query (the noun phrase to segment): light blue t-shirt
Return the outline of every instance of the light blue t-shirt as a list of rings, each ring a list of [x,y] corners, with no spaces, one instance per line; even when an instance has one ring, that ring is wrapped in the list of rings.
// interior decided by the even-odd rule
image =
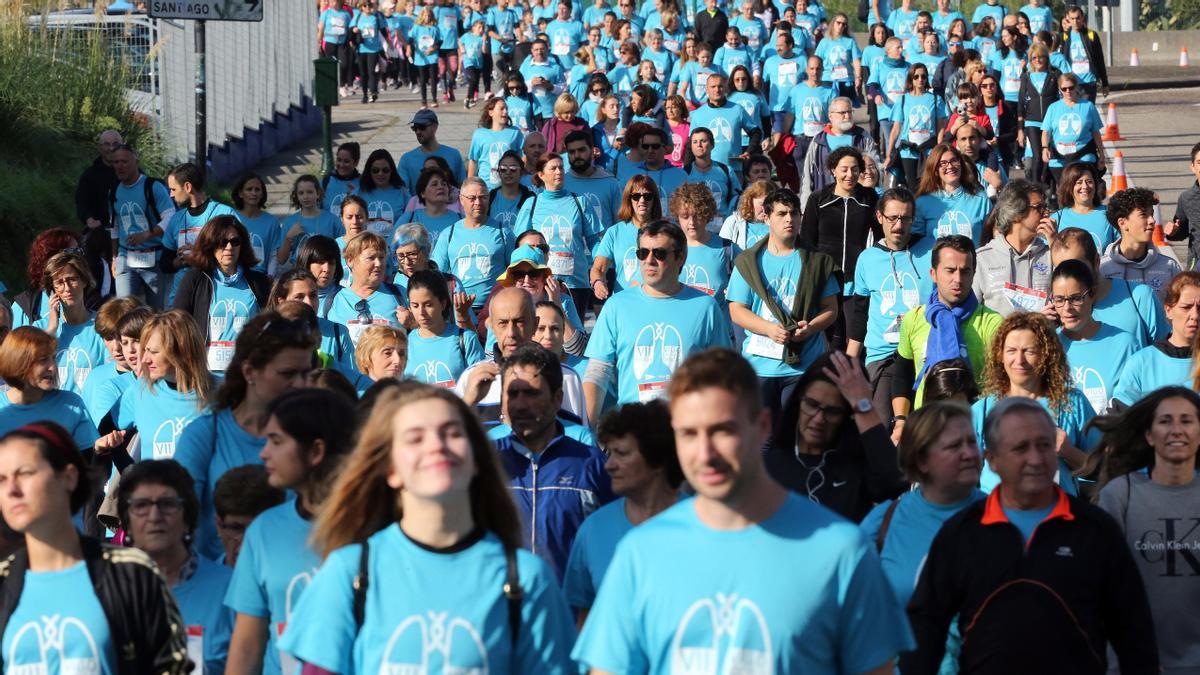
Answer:
[[[282,242],[283,233],[279,219],[273,214],[264,211],[258,216],[252,219],[239,212],[238,219],[245,226],[250,237],[250,241],[255,257],[259,261],[252,269],[266,274],[275,268],[274,259]]]
[[[188,207],[178,207],[167,224],[162,239],[163,248],[178,252],[180,248],[193,246],[202,228],[211,219],[221,215],[237,216],[237,211],[228,205],[209,199],[204,204],[197,215],[193,215]],[[187,267],[182,267],[175,275],[165,306],[172,306],[175,290]]]
[[[1070,227],[1077,227],[1086,231],[1093,236],[1098,251],[1104,251],[1119,238],[1119,233],[1108,221],[1106,217],[1106,207],[1101,205],[1084,214],[1079,214],[1071,208],[1065,208],[1056,212],[1051,216],[1057,225],[1058,231]]]
[[[351,29],[357,29],[360,38],[356,53],[363,54],[376,54],[383,51],[382,32],[383,25],[382,16],[373,12],[369,14],[359,11],[352,21]]]
[[[79,448],[84,449],[91,448],[98,437],[97,429],[79,395],[69,391],[53,390],[45,393],[40,401],[29,405],[12,403],[7,395],[0,394],[0,436],[20,427],[33,422],[48,420],[56,422],[68,431]]]
[[[260,454],[267,439],[254,436],[241,427],[235,419],[230,408],[215,412],[209,411],[195,419],[180,435],[174,459],[184,467],[195,482],[195,490],[200,503],[200,521],[195,536],[195,547],[198,552],[211,559],[219,558],[223,549],[215,527],[215,508],[213,494],[217,480],[230,469],[250,464],[262,464]]]
[[[801,82],[790,90],[788,107],[795,117],[794,132],[811,137],[822,131],[828,120],[828,108],[835,96],[833,89],[826,85],[811,86],[806,82]]]
[[[402,289],[395,287],[397,294],[393,294],[386,286],[382,286],[365,299],[361,298],[350,288],[342,288],[334,298],[326,318],[347,327],[352,344],[356,344],[363,331],[372,324],[380,324],[399,327],[395,311],[401,304],[408,305]]]
[[[759,377],[789,377],[803,374],[809,364],[826,351],[826,341],[822,332],[805,340],[799,363],[793,366],[783,362],[784,346],[775,343],[769,338],[747,331],[742,347],[742,353],[754,368]],[[761,277],[769,288],[773,299],[785,311],[791,311],[802,268],[799,250],[779,257],[771,253],[764,246],[758,259]],[[735,268],[732,274],[727,292],[728,300],[742,305],[760,317],[774,323],[778,323],[763,301],[751,288],[739,270]],[[831,274],[819,295],[821,299],[840,294],[836,279]]]
[[[1031,34],[1036,34],[1044,30],[1053,30],[1054,26],[1054,17],[1052,9],[1046,5],[1035,6],[1031,4],[1025,4],[1019,11],[1027,16],[1029,20]]]
[[[764,62],[762,73],[762,78],[768,85],[768,106],[772,112],[783,112],[788,110],[791,90],[801,81],[805,69],[803,57],[794,55],[789,58],[784,58],[778,55],[773,55]]]
[[[982,22],[985,17],[992,17],[997,27],[1002,26],[1003,19],[1008,13],[1008,7],[998,4],[988,4],[984,3],[977,6],[971,18],[971,24],[976,25]]]
[[[202,411],[196,394],[180,393],[164,380],[160,380],[151,386],[142,380],[131,385],[121,398],[115,422],[118,429],[138,428],[140,441],[140,459],[172,459],[176,451],[176,445],[183,431]]]
[[[935,240],[931,237],[921,237],[901,251],[891,251],[878,244],[862,251],[857,261],[850,294],[869,298],[866,333],[863,343],[866,350],[866,364],[884,359],[896,351],[900,336],[900,323],[904,314],[920,306],[932,294],[933,284],[930,275],[932,251]]]
[[[106,615],[96,594],[85,562],[81,561],[63,570],[36,572],[27,569],[19,601],[8,619],[3,635],[4,668],[6,673],[29,673],[115,675],[118,671],[116,649]]]
[[[1085,433],[1084,428],[1095,415],[1092,405],[1078,387],[1070,387],[1067,396],[1067,404],[1059,411],[1052,410],[1048,399],[1041,397],[1038,401],[1055,421],[1057,427],[1066,432],[1067,440],[1078,449],[1086,453],[1091,451],[1100,441],[1102,435],[1094,427]],[[972,418],[979,448],[982,452],[986,450],[983,433],[984,422],[988,413],[997,405],[997,399],[993,396],[987,396],[976,401],[972,406]],[[1076,495],[1078,491],[1072,471],[1065,461],[1059,458],[1058,483],[1068,494]],[[984,461],[980,477],[980,487],[985,492],[990,493],[1000,481],[1000,477]]]
[[[478,227],[469,227],[461,219],[440,234],[433,247],[430,259],[440,270],[452,272],[461,282],[463,292],[476,295],[475,307],[480,309],[498,277],[505,269],[514,246],[515,236],[510,229],[490,219]]]
[[[1082,150],[1093,138],[1094,132],[1103,132],[1104,125],[1094,105],[1089,101],[1080,101],[1069,107],[1064,101],[1058,100],[1050,105],[1043,119],[1042,129],[1049,132],[1053,146],[1060,155],[1067,156]],[[1097,157],[1094,152],[1088,152],[1076,161],[1097,162]],[[1050,162],[1050,167],[1059,168],[1063,166],[1063,159],[1054,155]]]
[[[59,388],[81,395],[93,371],[105,365],[109,359],[109,353],[102,337],[95,331],[94,316],[80,325],[71,325],[63,321],[59,322],[57,335],[58,343],[57,361]]]
[[[940,190],[920,196],[916,200],[913,228],[913,233],[935,239],[952,234],[967,236],[978,245],[981,240],[983,224],[992,209],[992,203],[983,189],[972,195],[961,186],[952,192]]]
[[[907,606],[934,538],[944,523],[964,508],[986,496],[980,490],[974,490],[966,500],[952,504],[938,504],[927,501],[919,487],[899,497],[886,533],[880,559],[882,568],[887,577],[901,607]],[[887,510],[895,500],[889,500],[875,506],[858,526],[871,542],[876,542]]]
[[[390,186],[359,191],[358,195],[367,202],[367,220],[365,224],[365,229],[382,237],[390,244],[396,225],[404,221],[405,213],[410,197],[408,190]],[[345,233],[344,227],[339,223],[338,232],[339,236]]]
[[[232,575],[232,570],[225,565],[208,559],[203,556],[195,556],[196,568],[192,576],[175,584],[171,590],[179,606],[184,622],[190,631],[194,627],[202,628],[204,671],[211,675],[224,672],[234,621],[234,614],[223,603]],[[199,674],[199,663],[192,672]]]
[[[1192,384],[1192,358],[1176,358],[1163,353],[1158,347],[1152,344],[1137,351],[1127,359],[1117,387],[1113,397],[1127,404],[1131,405],[1155,390],[1167,386],[1181,386],[1190,388]]]
[[[424,338],[416,328],[408,333],[408,356],[404,375],[421,382],[449,388],[453,388],[458,379],[466,369],[485,358],[484,352],[476,333],[469,331],[464,332],[452,323],[448,323],[446,328],[440,335]]]
[[[580,665],[614,673],[677,673],[688,664],[724,664],[723,672],[862,673],[877,667],[915,645],[902,608],[897,602],[872,546],[853,524],[791,492],[781,507],[763,522],[736,530],[713,530],[698,518],[694,499],[683,501],[630,532],[621,540],[573,654]]]
[[[573,55],[585,39],[585,35],[582,23],[573,20],[561,21],[556,19],[547,25],[546,33],[549,39],[550,53],[562,59],[573,59]]]
[[[877,105],[878,116],[882,120],[891,120],[891,113],[893,106],[905,92],[905,84],[908,70],[910,64],[902,59],[895,65],[890,65],[886,59],[881,61],[878,66],[871,68],[868,84],[875,83],[882,89],[883,102]]]
[[[125,387],[132,381],[132,374],[128,371],[118,371],[116,361],[110,361],[92,370],[92,371],[80,395],[94,423],[98,426],[100,422],[116,403],[118,397],[106,396],[101,398],[101,392],[108,390],[110,382],[120,376],[129,375],[120,386]]]
[[[584,520],[576,535],[564,573],[563,584],[567,602],[574,609],[586,609],[591,607],[619,541],[634,527],[626,515],[624,497],[602,507]]]
[[[1069,55],[1071,70],[1079,79],[1081,84],[1091,84],[1096,82],[1096,76],[1092,70],[1085,43],[1078,31],[1072,29],[1069,38]]]
[[[694,163],[686,172],[687,178],[686,182],[700,184],[706,186],[712,194],[717,207],[717,215],[726,217],[737,205],[737,198],[741,191],[741,185],[737,173],[727,165],[718,165],[713,163],[707,171],[703,171]]]
[[[636,256],[638,229],[631,221],[620,221],[607,230],[593,252],[594,258],[607,258],[615,275],[615,283],[611,291],[614,293],[641,283],[640,264]]]
[[[517,215],[513,233],[519,235],[528,230],[535,229],[542,233],[550,248],[547,263],[555,277],[573,289],[589,288],[590,252],[600,238],[604,228],[591,213],[582,207],[582,200],[575,194],[561,190],[557,191],[545,191],[526,200]]]
[[[1008,518],[1009,522],[1018,528],[1027,543],[1030,540],[1038,526],[1047,518],[1056,504],[1053,502],[1049,505],[1040,509],[1030,510],[1002,507],[1004,515]]]
[[[568,169],[564,175],[563,189],[578,196],[585,211],[590,212],[595,221],[602,228],[616,221],[616,215],[620,209],[623,193],[624,185],[617,182],[616,178],[608,172],[597,170],[590,176],[582,176]]]
[[[822,82],[840,83],[853,82],[855,75],[852,62],[860,59],[861,51],[855,39],[847,34],[837,39],[828,35],[816,46],[815,55],[822,58],[823,62]]]
[[[694,245],[689,243],[686,260],[680,274],[680,282],[716,298],[723,308],[727,306],[726,294],[733,267],[733,261],[741,251],[736,245],[716,235],[710,235],[706,243]]]
[[[1090,340],[1075,340],[1068,338],[1060,327],[1058,333],[1072,371],[1072,381],[1080,389],[1096,411],[1102,413],[1109,408],[1109,401],[1117,389],[1126,361],[1139,347],[1131,334],[1102,323],[1099,330]]]
[[[463,35],[460,40],[460,45],[462,49],[462,67],[481,69],[483,66],[483,48],[484,38],[471,32],[470,32]]]
[[[508,616],[508,602],[503,593],[507,573],[502,542],[490,533],[461,550],[438,552],[411,541],[395,523],[372,535],[362,627],[355,625],[353,583],[359,572],[362,545],[355,544],[334,551],[319,570],[294,612],[292,624],[282,639],[282,647],[301,661],[337,673],[546,673],[554,675],[577,672],[568,654],[574,639],[573,621],[553,574],[544,562],[525,550],[517,550],[517,565],[522,593],[520,631],[516,645],[512,645]]]
[[[150,210],[146,202],[145,181],[149,179],[141,173],[133,185],[128,186],[119,182],[114,192],[114,201],[111,208],[112,221],[117,230],[119,253],[124,255],[128,249],[126,243],[128,236],[147,231],[150,226],[160,224],[149,222]],[[155,208],[161,216],[176,207],[165,184],[160,181],[155,181],[152,190]],[[154,237],[133,248],[140,250],[159,248],[162,242],[160,237]],[[159,254],[155,253],[156,261]]]
[[[1151,286],[1122,279],[1113,279],[1111,289],[1104,298],[1095,301],[1093,308],[1093,318],[1099,321],[1131,334],[1139,348],[1147,346],[1158,340],[1167,339],[1172,329],[1163,307]]]
[[[917,159],[917,153],[906,147],[900,147],[900,142],[905,141],[920,146],[936,135],[938,123],[947,118],[944,99],[928,92],[922,95],[904,94],[891,108],[891,122],[901,125],[897,141],[901,158],[910,159]]]
[[[424,227],[434,242],[439,237],[440,233],[451,226],[462,218],[462,214],[449,210],[439,215],[432,214],[423,206],[408,213],[403,219],[403,223],[419,223]]]
[[[346,41],[349,25],[351,18],[350,13],[340,9],[324,9],[319,16],[319,21],[323,27],[322,38],[325,43],[340,45]]]
[[[284,218],[280,224],[281,241],[298,221],[301,225],[303,232],[293,240],[291,253],[289,257],[289,265],[294,265],[299,251],[308,238],[315,235],[325,236],[335,240],[344,233],[344,229],[338,216],[329,211],[322,211],[318,216],[312,217],[304,216],[302,212],[297,211]],[[340,209],[340,199],[337,207]]]
[[[498,131],[488,128],[478,128],[473,132],[467,157],[476,163],[476,174],[486,182],[489,190],[499,186],[500,178],[497,170],[500,159],[506,152],[513,150],[518,152],[522,150],[523,140],[521,132],[512,125]]]
[[[716,301],[703,292],[684,285],[673,297],[653,297],[646,294],[645,287],[639,286],[615,294],[608,299],[598,317],[586,351],[587,358],[614,365],[616,370],[618,403],[648,401],[664,397],[672,372],[690,353],[712,347],[729,347],[730,330],[727,315]]]
[[[519,69],[527,84],[531,83],[534,78],[543,78],[549,83],[550,87],[558,88],[565,84],[565,73],[558,61],[550,58],[544,63],[534,63],[530,57],[521,65]],[[553,115],[553,107],[557,95],[552,88],[544,86],[531,87],[530,92],[533,96],[536,106],[536,113],[544,117],[549,117]]]
[[[914,9],[906,11],[899,7],[891,11],[887,18],[886,24],[896,37],[905,40],[913,36],[916,21],[920,10]]]
[[[714,52],[713,63],[726,77],[730,76],[734,68],[742,66],[753,72],[758,66],[757,61],[745,46],[733,48],[723,44]]]
[[[690,118],[690,128],[694,130],[701,127],[709,129],[714,137],[714,145],[711,155],[712,160],[728,165],[736,169],[740,162],[737,158],[743,152],[743,138],[747,131],[757,129],[759,125],[757,119],[752,119],[752,112],[734,101],[727,101],[724,105],[717,107],[707,103],[693,111]]]
[[[209,347],[208,368],[215,373],[222,373],[233,355],[235,342],[246,322],[259,312],[257,298],[247,283],[243,269],[231,279],[226,278],[220,270],[215,270],[212,275],[213,283],[213,292],[209,312],[207,339]]]
[[[438,149],[428,153],[423,147],[418,146],[404,153],[397,164],[397,171],[400,175],[402,181],[410,190],[414,190],[423,166],[428,157],[435,156],[445,159],[450,168],[456,182],[460,183],[466,178],[466,169],[461,153],[456,149],[450,146],[439,144]]]
[[[298,606],[302,595],[312,582],[321,564],[320,557],[310,547],[311,523],[300,517],[296,501],[292,498],[259,514],[246,530],[243,543],[224,602],[227,607],[237,613],[267,619],[269,627],[269,637],[263,660],[262,675],[283,675],[279,639]],[[298,673],[297,663],[289,662],[286,675]],[[328,608],[320,608],[322,620],[328,617]],[[322,640],[318,643],[326,647],[329,642]]]
[[[440,42],[440,35],[436,26],[420,25],[415,25],[410,34],[410,39],[414,46],[412,62],[417,66],[436,65],[438,56],[438,46]]]

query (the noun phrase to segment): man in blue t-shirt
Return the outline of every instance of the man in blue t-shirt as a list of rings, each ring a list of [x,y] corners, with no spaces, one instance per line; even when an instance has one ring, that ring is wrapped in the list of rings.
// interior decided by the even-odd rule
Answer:
[[[540,38],[532,42],[530,55],[521,65],[519,70],[535,100],[536,106],[535,114],[539,128],[541,121],[553,117],[553,109],[556,98],[566,87],[565,71],[559,60],[551,57],[549,44]]]
[[[110,199],[112,271],[117,296],[144,295],[147,305],[156,309],[163,307],[163,282],[159,264],[162,247],[161,239],[152,235],[150,231],[152,225],[160,229],[165,229],[176,210],[165,183],[146,176],[139,169],[137,152],[129,145],[121,145],[112,154],[112,166],[119,182]]]
[[[721,672],[832,673],[892,673],[894,657],[913,646],[909,628],[870,542],[850,522],[778,485],[765,470],[761,449],[770,431],[769,412],[762,406],[756,374],[750,364],[730,350],[712,349],[692,355],[674,372],[669,391],[672,424],[681,468],[697,495],[670,508],[622,538],[572,656],[593,673],[680,673],[689,664],[723,664]]]
[[[402,155],[397,165],[397,171],[406,188],[411,191],[415,189],[417,181],[426,160],[430,156],[442,157],[448,164],[455,180],[459,185],[466,177],[466,168],[460,151],[452,147],[440,144],[437,139],[439,121],[436,113],[431,110],[425,109],[416,112],[410,123],[410,128],[413,132],[418,145]]]

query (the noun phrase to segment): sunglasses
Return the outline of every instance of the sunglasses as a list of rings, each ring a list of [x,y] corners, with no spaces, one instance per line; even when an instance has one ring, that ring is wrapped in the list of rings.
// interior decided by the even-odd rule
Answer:
[[[639,247],[636,251],[637,260],[644,261],[651,256],[656,260],[663,263],[676,250],[665,248],[647,248]]]
[[[516,269],[509,271],[507,276],[513,280],[517,281],[528,278],[542,278],[545,274],[545,270],[535,269]]]
[[[1065,93],[1066,92],[1074,91],[1077,88],[1074,86],[1065,86],[1067,87],[1062,87],[1061,86],[1060,91]]]
[[[224,240],[221,244],[221,248],[228,246],[236,247],[240,247],[242,245],[242,241],[240,237],[235,237],[228,239]]]
[[[643,143],[640,148],[644,151],[654,150],[658,150],[663,148],[663,143],[647,144]]]
[[[633,193],[630,195],[631,201],[641,201],[648,200],[652,199],[655,195],[653,193],[643,192],[639,192],[637,193]]]
[[[385,166],[383,167],[372,167],[371,172],[374,175],[378,175],[391,174],[391,169]]]

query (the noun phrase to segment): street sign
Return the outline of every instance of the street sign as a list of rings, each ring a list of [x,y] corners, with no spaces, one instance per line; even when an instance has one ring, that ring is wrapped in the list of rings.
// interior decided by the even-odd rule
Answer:
[[[259,22],[263,20],[263,0],[150,0],[148,11],[149,17],[163,19],[180,19],[226,21],[252,21]]]

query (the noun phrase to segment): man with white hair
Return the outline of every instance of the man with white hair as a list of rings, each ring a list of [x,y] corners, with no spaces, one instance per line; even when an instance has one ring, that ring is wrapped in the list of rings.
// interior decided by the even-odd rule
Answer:
[[[881,166],[877,144],[867,131],[853,122],[853,103],[848,97],[836,97],[830,103],[828,109],[829,123],[813,137],[804,156],[801,174],[801,203],[806,204],[810,194],[821,191],[832,182],[832,176],[826,168],[826,160],[832,150],[847,146],[857,148],[862,154],[871,156],[877,164]]]

